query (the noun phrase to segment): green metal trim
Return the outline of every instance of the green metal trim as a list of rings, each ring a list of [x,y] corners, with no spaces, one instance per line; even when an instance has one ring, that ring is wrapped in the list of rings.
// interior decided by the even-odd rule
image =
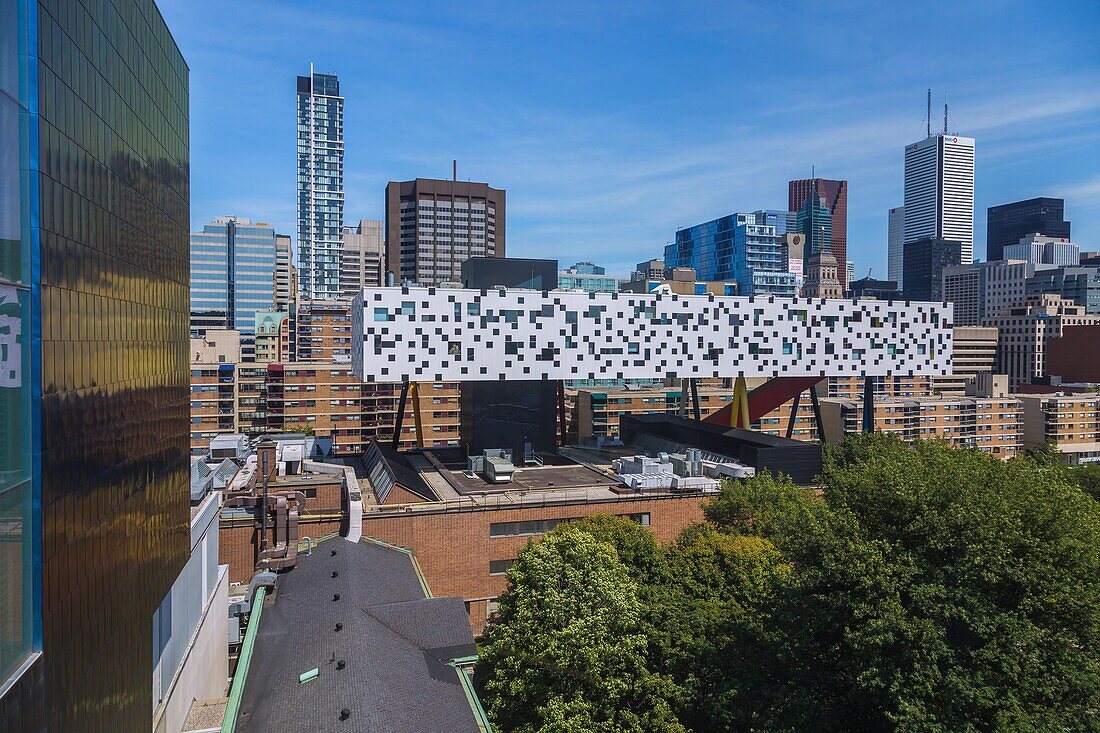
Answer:
[[[221,733],[234,733],[241,702],[261,617],[264,601],[266,597],[266,586],[260,586],[256,591],[255,597],[252,603],[248,625],[246,630],[230,692],[225,716],[221,728]]]
[[[434,597],[425,576],[420,567],[417,559],[411,549],[391,544],[366,535],[361,536],[360,541],[365,541],[397,551],[404,553],[408,556],[413,566],[419,582],[426,598],[430,598]]]
[[[472,681],[462,667],[470,665],[478,659],[477,655],[470,657],[466,657],[453,660],[450,663],[455,669],[479,729],[483,733],[493,733],[493,728],[474,688]]]

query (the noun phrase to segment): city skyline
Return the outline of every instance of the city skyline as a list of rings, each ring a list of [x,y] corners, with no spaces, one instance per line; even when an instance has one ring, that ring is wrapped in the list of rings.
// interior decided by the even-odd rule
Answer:
[[[1081,40],[1091,9],[954,9],[958,23],[941,24],[900,9],[839,6],[834,10],[738,8],[736,17],[714,11],[704,32],[690,10],[670,16],[646,6],[629,19],[614,9],[554,9],[534,24],[518,8],[486,18],[449,9],[340,6],[330,11],[344,21],[326,25],[326,12],[300,11],[289,5],[216,7],[198,2],[167,2],[162,8],[193,68],[193,226],[227,211],[272,222],[280,232],[294,230],[293,131],[289,126],[288,80],[309,63],[339,75],[347,98],[347,220],[383,217],[385,182],[423,177],[450,178],[452,160],[458,158],[458,177],[509,190],[511,253],[522,257],[553,251],[563,263],[595,257],[613,273],[625,276],[633,262],[658,254],[679,228],[739,211],[783,208],[787,181],[811,174],[850,181],[849,238],[857,275],[886,276],[887,211],[902,202],[903,149],[924,133],[924,91],[931,86],[937,119],[945,90],[951,94],[951,128],[977,140],[975,255],[984,259],[985,207],[1038,196],[1066,197],[1066,212],[1083,247],[1100,239],[1100,179],[1091,165],[1100,149],[1100,65]],[[232,64],[244,96],[238,117],[215,113],[218,85],[206,80]],[[203,31],[215,11],[229,23],[257,24],[254,42],[227,44]],[[794,105],[773,90],[798,83],[808,66],[829,68],[829,77],[801,90]],[[426,45],[448,54],[449,68],[391,62]],[[475,90],[456,82],[487,63],[508,63],[495,82]],[[840,24],[849,30],[830,41],[826,32],[802,49],[789,40],[811,24],[822,30]],[[754,34],[728,43],[740,20],[756,19]],[[894,44],[878,37],[903,20],[911,29]],[[234,159],[247,176],[228,180],[218,170]],[[1054,58],[1040,49],[1055,42],[1065,51]],[[292,53],[277,38],[298,37]],[[302,26],[313,29],[310,43],[300,42]],[[370,43],[350,42],[349,26]],[[964,29],[982,26],[981,39]]]

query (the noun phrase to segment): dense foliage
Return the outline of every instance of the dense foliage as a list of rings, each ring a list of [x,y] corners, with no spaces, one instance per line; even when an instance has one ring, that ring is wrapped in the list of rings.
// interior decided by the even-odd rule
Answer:
[[[1068,468],[1043,453],[1006,462],[932,441],[909,447],[885,436],[860,436],[826,452],[820,495],[768,474],[727,485],[705,508],[706,524],[689,528],[670,546],[660,547],[646,530],[624,519],[599,516],[559,527],[525,550],[511,571],[499,615],[489,629],[478,677],[491,717],[501,731],[644,730],[740,731],[1100,731],[1100,502],[1094,501],[1097,470]]]

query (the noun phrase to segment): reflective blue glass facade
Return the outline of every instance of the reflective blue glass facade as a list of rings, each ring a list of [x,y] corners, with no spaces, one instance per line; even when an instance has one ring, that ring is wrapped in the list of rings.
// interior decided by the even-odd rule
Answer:
[[[0,731],[147,731],[152,715],[152,616],[184,565],[189,550],[188,427],[188,68],[152,0],[115,0],[99,3],[47,0],[0,0]]]
[[[311,66],[311,75],[297,77],[298,116],[297,121],[299,293],[305,298],[326,300],[339,299],[341,295],[339,276],[344,212],[344,131],[343,122],[344,98],[340,96],[339,81],[335,75],[314,73]]]
[[[814,188],[805,201],[802,208],[797,215],[797,231],[806,236],[806,242],[808,246],[805,253],[807,260],[810,255],[824,253],[832,254],[832,215],[829,207]]]
[[[274,298],[275,232],[270,225],[233,217],[220,217],[206,224],[201,232],[192,232],[190,236],[190,273],[191,277],[190,308],[194,317],[202,314],[201,322],[208,325],[220,319],[221,327],[236,329],[244,336],[254,336],[256,311],[272,310]],[[198,336],[196,325],[201,319],[193,317],[192,336]]]
[[[795,297],[795,275],[787,271],[787,260],[780,239],[782,234],[786,233],[790,218],[788,212],[771,211],[734,214],[677,231],[676,240],[665,248],[665,264],[667,268],[688,267],[695,269],[697,279],[704,281],[736,281],[740,295],[775,295],[785,297]]]

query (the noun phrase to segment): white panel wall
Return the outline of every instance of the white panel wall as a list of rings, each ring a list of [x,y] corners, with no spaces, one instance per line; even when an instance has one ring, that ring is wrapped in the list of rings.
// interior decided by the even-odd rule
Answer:
[[[938,375],[950,372],[952,307],[948,304],[837,300],[556,292],[411,288],[366,288],[353,306],[353,369],[365,382],[448,381],[740,376],[763,377],[789,376]]]

